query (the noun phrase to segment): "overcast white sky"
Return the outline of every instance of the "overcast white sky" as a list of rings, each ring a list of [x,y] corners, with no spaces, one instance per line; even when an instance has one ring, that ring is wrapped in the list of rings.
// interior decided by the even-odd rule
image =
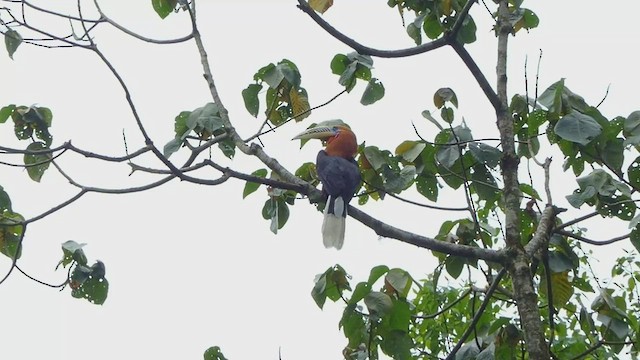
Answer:
[[[157,358],[162,359],[197,359],[208,346],[219,345],[231,359],[277,359],[280,347],[283,359],[339,359],[345,340],[336,327],[343,307],[329,302],[321,312],[310,297],[314,276],[337,262],[344,266],[357,282],[366,277],[371,267],[381,264],[408,269],[419,280],[434,269],[435,259],[426,251],[378,236],[352,219],[348,223],[346,246],[340,252],[324,250],[320,237],[321,215],[303,199],[297,203],[285,228],[275,237],[259,213],[266,196],[263,189],[242,201],[243,182],[231,181],[215,188],[172,182],[159,189],[139,194],[113,196],[90,194],[69,207],[29,227],[20,264],[27,273],[47,282],[60,283],[66,274],[52,271],[61,256],[60,244],[69,239],[89,243],[84,249],[90,261],[100,259],[105,263],[111,287],[105,306],[96,306],[34,283],[16,272],[0,288],[0,308],[4,309],[0,331],[0,358],[18,360],[42,358],[53,360]],[[633,1],[566,1],[526,2],[541,18],[540,28],[510,39],[510,95],[523,91],[523,63],[529,56],[531,82],[540,48],[544,51],[539,82],[543,88],[565,76],[567,86],[593,104],[598,103],[611,83],[608,97],[600,109],[609,118],[639,109],[637,55],[640,31],[636,24],[640,3]],[[245,136],[252,134],[260,123],[245,112],[240,93],[260,66],[287,58],[298,64],[312,105],[326,101],[341,90],[328,65],[334,53],[351,51],[319,29],[291,0],[274,1],[199,1],[199,18],[218,87],[236,128]],[[307,145],[301,152],[290,138],[311,123],[339,117],[350,123],[362,141],[391,149],[406,138],[415,138],[410,121],[429,139],[436,129],[421,118],[420,111],[433,108],[432,93],[442,86],[452,87],[458,95],[461,113],[477,137],[495,134],[493,111],[455,53],[447,48],[408,59],[375,59],[375,74],[388,90],[384,99],[369,108],[358,105],[364,85],[357,86],[353,93],[314,113],[304,124],[293,124],[263,139],[267,151],[291,169],[314,159],[319,144]],[[124,128],[130,151],[143,145],[120,88],[96,56],[84,50],[49,50],[22,45],[12,60],[0,55],[0,104],[37,104],[52,108],[54,144],[71,139],[76,146],[100,153],[123,155],[122,132]],[[106,27],[94,33],[95,40],[130,86],[139,111],[156,144],[163,144],[173,137],[173,119],[181,110],[191,110],[210,101],[194,43],[162,46],[144,44]],[[369,2],[337,0],[325,17],[339,29],[368,45],[395,49],[412,45],[396,14],[383,0]],[[0,168],[0,183],[11,196],[14,209],[29,218],[72,196],[77,191],[51,168],[39,184],[32,183],[24,170]],[[104,4],[104,10],[124,25],[152,38],[178,37],[188,33],[187,14],[180,13],[160,22],[148,1]],[[148,182],[153,177],[137,174],[129,178],[127,165],[115,166],[66,155],[59,161],[69,174],[82,184],[109,187],[127,187]],[[445,216],[463,216],[406,206],[390,198],[383,203],[369,203],[364,210],[393,225],[433,237]],[[480,4],[471,11],[478,24],[479,41],[468,47],[493,84],[495,63],[495,43],[486,9]],[[554,195],[559,206],[568,206],[563,198],[575,185],[556,176],[554,183],[563,183]],[[232,167],[249,172],[264,166],[239,156]],[[591,231],[592,236],[612,237],[626,230],[618,225]],[[15,144],[10,122],[0,126],[0,143]],[[441,198],[440,204],[461,205],[464,200],[458,195]],[[0,274],[10,267],[10,260],[0,257]],[[561,158],[555,158],[554,174],[560,173]],[[43,26],[67,26],[48,19]],[[603,258],[619,256],[619,250],[612,250]],[[74,9],[73,1],[58,6]]]

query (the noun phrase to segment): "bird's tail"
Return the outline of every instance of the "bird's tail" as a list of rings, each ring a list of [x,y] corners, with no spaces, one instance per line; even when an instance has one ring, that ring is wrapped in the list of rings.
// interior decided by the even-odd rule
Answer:
[[[340,251],[344,243],[345,234],[346,216],[347,210],[343,199],[339,196],[334,199],[329,195],[324,211],[324,218],[322,226],[323,243],[326,248],[335,248]]]

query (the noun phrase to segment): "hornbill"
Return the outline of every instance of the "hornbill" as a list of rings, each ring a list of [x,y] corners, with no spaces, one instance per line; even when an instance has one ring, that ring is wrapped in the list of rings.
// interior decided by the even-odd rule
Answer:
[[[357,143],[356,136],[346,124],[340,122],[339,124],[327,125],[320,124],[297,135],[292,139],[321,139],[326,147],[318,153],[316,161],[316,169],[323,186],[322,192],[327,198],[324,210],[324,218],[322,226],[323,243],[326,248],[332,248],[341,249],[344,242],[347,207],[360,183],[361,178],[357,163],[354,158],[357,152]]]

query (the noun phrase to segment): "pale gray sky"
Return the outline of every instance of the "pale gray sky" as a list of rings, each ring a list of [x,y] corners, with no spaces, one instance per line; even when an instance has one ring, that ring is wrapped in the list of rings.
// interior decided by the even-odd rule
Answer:
[[[105,306],[95,306],[32,282],[16,272],[0,288],[0,305],[4,314],[0,331],[0,359],[22,360],[41,358],[56,360],[153,358],[158,359],[199,359],[207,347],[219,344],[229,359],[277,359],[280,347],[283,359],[339,359],[345,340],[337,328],[343,305],[327,303],[321,312],[310,297],[314,276],[337,262],[344,266],[356,282],[367,276],[370,268],[380,264],[408,269],[417,280],[431,272],[436,264],[429,252],[388,239],[380,240],[372,231],[349,218],[345,248],[340,252],[324,250],[320,236],[321,215],[305,200],[298,201],[285,228],[275,237],[260,212],[266,197],[263,189],[242,201],[243,182],[231,181],[218,187],[205,187],[175,182],[141,194],[113,196],[90,194],[69,207],[29,227],[20,264],[30,274],[50,283],[61,282],[66,274],[52,271],[61,256],[60,244],[69,239],[89,244],[84,248],[90,260],[103,260],[111,287]],[[526,2],[541,18],[539,29],[510,38],[510,95],[523,91],[524,58],[528,56],[531,83],[540,48],[544,52],[540,76],[542,89],[564,76],[568,87],[591,103],[598,103],[611,83],[610,94],[600,109],[608,118],[640,109],[636,88],[640,80],[637,59],[640,31],[636,24],[640,3],[633,1],[566,1]],[[261,123],[245,111],[240,94],[261,66],[287,58],[298,64],[312,105],[326,101],[341,90],[328,64],[335,53],[351,51],[321,30],[289,0],[275,1],[199,1],[200,28],[207,45],[216,82],[236,128],[245,136],[253,133]],[[341,117],[353,127],[361,140],[391,150],[404,139],[415,138],[410,121],[429,139],[436,129],[420,117],[421,110],[433,110],[432,93],[442,86],[452,87],[457,92],[461,113],[476,136],[495,135],[493,111],[455,52],[447,48],[408,59],[375,59],[375,75],[386,85],[386,98],[367,108],[358,104],[364,84],[330,106],[317,110],[304,124],[292,124],[263,139],[266,150],[290,169],[315,158],[319,144],[310,144],[300,151],[289,139],[312,122]],[[95,55],[83,50],[47,50],[23,45],[12,60],[0,55],[0,104],[37,104],[51,108],[54,115],[53,134],[56,145],[69,139],[84,149],[114,155],[123,155],[122,132],[124,128],[130,150],[141,146],[141,139],[118,84]],[[97,43],[128,83],[139,111],[156,144],[163,144],[173,136],[173,119],[180,111],[193,109],[210,101],[194,43],[162,46],[144,44],[107,27],[93,34]],[[396,14],[381,0],[364,6],[360,1],[337,0],[325,16],[333,25],[372,47],[395,48],[412,46]],[[41,184],[32,183],[23,170],[1,167],[0,184],[10,193],[15,210],[30,218],[76,193],[54,169],[47,171]],[[187,14],[173,14],[163,22],[153,13],[149,1],[104,4],[104,10],[124,25],[152,38],[179,37],[188,33]],[[150,181],[152,177],[139,174],[129,177],[127,165],[115,166],[66,155],[59,161],[69,174],[82,184],[109,187],[128,187]],[[461,216],[408,206],[389,198],[382,203],[369,202],[364,210],[391,224],[429,236],[436,234],[443,216]],[[479,41],[468,47],[493,84],[495,63],[495,43],[486,9],[480,4],[471,11],[479,27]],[[561,158],[554,158],[555,183],[566,182],[553,194],[559,206],[568,206],[563,197],[576,186],[560,177]],[[265,166],[240,156],[230,166],[249,172]],[[0,125],[0,142],[14,145],[11,124]],[[627,230],[622,225],[615,230],[596,229],[589,234],[611,237]],[[458,195],[441,198],[440,204],[461,205],[464,200]],[[0,274],[10,266],[9,259],[0,258]]]

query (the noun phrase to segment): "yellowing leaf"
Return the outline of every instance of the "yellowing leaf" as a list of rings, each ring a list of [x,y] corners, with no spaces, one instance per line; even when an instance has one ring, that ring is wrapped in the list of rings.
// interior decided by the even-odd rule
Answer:
[[[329,9],[333,4],[333,0],[309,0],[309,6],[314,10],[320,13],[323,13]]]
[[[298,90],[292,87],[289,93],[289,98],[295,120],[297,122],[301,121],[309,116],[311,112],[310,109],[310,105],[307,96],[302,92],[298,92]]]
[[[569,280],[569,274],[568,270],[563,272],[555,273],[551,273],[550,277],[551,279],[551,288],[553,300],[553,305],[557,308],[562,308],[568,303],[572,296],[574,292],[573,287]],[[547,298],[547,293],[546,276],[542,278],[540,286],[540,292]]]
[[[451,5],[451,0],[443,0],[441,4],[443,12],[443,14],[448,16],[451,15],[452,8]]]

